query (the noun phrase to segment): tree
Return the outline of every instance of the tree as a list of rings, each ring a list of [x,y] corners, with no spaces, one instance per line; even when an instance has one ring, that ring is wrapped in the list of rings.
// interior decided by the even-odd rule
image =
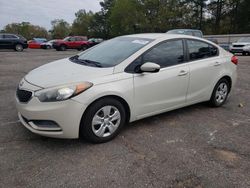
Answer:
[[[92,11],[86,12],[83,8],[76,13],[75,14],[76,17],[72,25],[72,29],[71,32],[76,35],[84,35],[88,36],[92,34],[91,33],[90,28],[89,28],[94,17],[94,13]]]
[[[50,31],[52,36],[52,38],[56,39],[60,39],[65,37],[69,35],[71,30],[70,30],[71,28],[69,23],[62,19],[56,19],[52,21],[51,22],[52,26],[52,30]]]
[[[4,27],[4,32],[10,33],[19,34],[23,36],[28,39],[33,39],[31,38],[37,37],[48,38],[48,33],[46,29],[42,27],[35,25],[33,25],[28,22],[22,22],[20,23],[15,23],[9,24]]]
[[[109,20],[111,25],[111,36],[115,36],[120,35],[135,33],[139,30],[139,27],[143,24],[144,18],[143,13],[139,7],[140,7],[136,0],[117,0],[114,5],[111,9],[111,12]]]

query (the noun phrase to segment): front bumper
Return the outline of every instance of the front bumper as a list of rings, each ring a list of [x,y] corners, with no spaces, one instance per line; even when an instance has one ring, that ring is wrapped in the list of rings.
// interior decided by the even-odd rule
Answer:
[[[233,53],[243,53],[243,48],[230,48],[230,52]]]
[[[22,124],[28,129],[34,133],[44,136],[58,138],[66,138],[71,139],[79,137],[79,129],[82,116],[87,106],[72,99],[67,100],[58,102],[40,102],[38,98],[33,96],[27,103],[21,103],[16,96],[16,105],[18,113],[18,116]],[[31,85],[26,82],[23,84],[25,88],[22,87],[21,89],[26,89],[31,91],[35,91],[35,86]],[[38,122],[43,122],[40,124],[35,124]],[[46,126],[46,122],[50,122],[47,124]],[[55,124],[51,124],[52,121]]]

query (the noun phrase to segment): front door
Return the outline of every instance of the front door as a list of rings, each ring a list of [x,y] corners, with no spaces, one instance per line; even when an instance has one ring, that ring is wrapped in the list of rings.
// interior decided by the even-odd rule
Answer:
[[[189,78],[189,68],[187,64],[184,64],[184,55],[183,42],[182,38],[177,40],[172,40],[161,43],[142,55],[141,59],[142,63],[151,62],[161,65],[161,70],[157,73],[143,73],[134,75],[134,95],[137,117],[141,118],[178,107],[184,105],[186,101],[186,95],[188,86]]]

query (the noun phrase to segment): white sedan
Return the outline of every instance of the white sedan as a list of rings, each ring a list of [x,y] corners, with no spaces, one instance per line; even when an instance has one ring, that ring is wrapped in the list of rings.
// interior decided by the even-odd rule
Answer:
[[[182,107],[205,101],[209,101],[212,106],[218,107],[224,104],[236,81],[238,59],[217,45],[204,39],[184,35],[162,34],[137,34],[118,37],[104,42],[75,56],[56,61],[42,66],[29,72],[21,81],[16,93],[16,102],[19,118],[24,126],[31,131],[40,135],[59,138],[77,138],[81,135],[90,142],[99,143],[108,141],[115,137],[126,123]]]

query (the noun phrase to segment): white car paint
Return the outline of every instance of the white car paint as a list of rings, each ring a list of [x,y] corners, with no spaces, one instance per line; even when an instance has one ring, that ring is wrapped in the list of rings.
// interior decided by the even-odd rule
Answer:
[[[235,65],[231,61],[232,55],[217,45],[204,39],[183,35],[159,34],[137,34],[135,35],[129,35],[129,37],[152,39],[152,41],[117,65],[113,67],[103,68],[85,66],[73,63],[67,58],[50,63],[40,67],[28,73],[20,83],[19,88],[33,92],[33,96],[29,102],[23,103],[16,98],[16,104],[20,120],[29,130],[35,133],[46,136],[60,138],[78,138],[80,122],[83,115],[88,106],[99,98],[107,96],[117,96],[123,99],[128,104],[130,111],[130,122],[153,115],[204,101],[208,101],[217,82],[224,76],[229,76],[232,81],[232,88],[235,83],[237,74]],[[203,41],[219,48],[219,56],[184,63],[160,69],[159,73],[138,73],[132,74],[124,71],[127,66],[143,53],[160,42],[176,38],[193,39]],[[37,90],[59,86],[84,82],[88,81],[94,84],[91,88],[76,96],[67,100],[56,102],[40,102],[34,94]],[[33,126],[24,119],[33,120],[53,120],[61,127],[61,131],[44,131]]]

